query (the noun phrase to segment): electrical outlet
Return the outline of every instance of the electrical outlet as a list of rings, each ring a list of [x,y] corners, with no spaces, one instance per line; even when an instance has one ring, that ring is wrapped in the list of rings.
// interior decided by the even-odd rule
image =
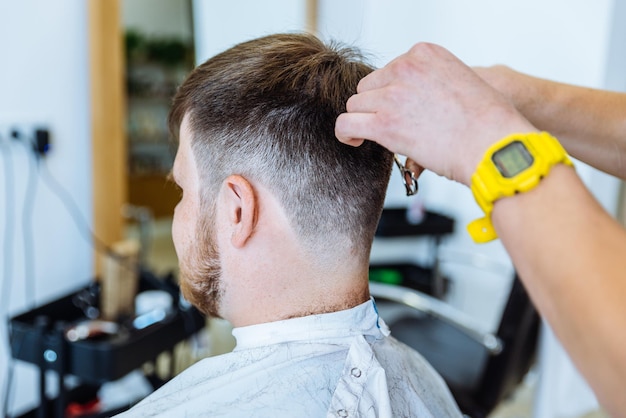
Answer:
[[[3,117],[0,121],[0,140],[6,143],[10,143],[14,141],[22,141],[38,155],[41,156],[45,155],[50,151],[51,133],[47,124],[38,122],[24,122],[24,119],[14,118],[7,118]]]

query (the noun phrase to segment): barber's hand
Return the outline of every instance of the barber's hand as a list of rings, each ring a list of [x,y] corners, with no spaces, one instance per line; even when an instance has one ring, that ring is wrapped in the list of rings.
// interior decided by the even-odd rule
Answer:
[[[347,112],[337,118],[335,132],[338,139],[345,143],[358,146],[366,139],[375,141],[394,152],[408,156],[420,166],[456,181],[469,184],[472,173],[490,144],[513,132],[527,132],[537,130],[518,113],[510,102],[494,90],[473,71],[445,49],[436,45],[423,43],[416,45],[407,53],[397,58],[381,69],[370,74],[359,83],[356,94],[347,101]]]

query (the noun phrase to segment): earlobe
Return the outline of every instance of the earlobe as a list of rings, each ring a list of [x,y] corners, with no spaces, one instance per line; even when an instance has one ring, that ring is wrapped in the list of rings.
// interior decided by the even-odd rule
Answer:
[[[256,193],[253,187],[248,180],[239,175],[232,175],[224,180],[225,205],[228,215],[228,223],[231,230],[231,242],[234,247],[239,248],[243,247],[254,232],[256,225],[258,206]]]

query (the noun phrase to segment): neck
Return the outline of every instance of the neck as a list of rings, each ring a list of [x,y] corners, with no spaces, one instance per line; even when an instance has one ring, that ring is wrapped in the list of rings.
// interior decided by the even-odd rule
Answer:
[[[226,283],[241,283],[238,287],[228,285],[225,293],[230,300],[224,301],[224,317],[236,327],[251,325],[310,315],[333,312],[348,309],[369,300],[368,265],[354,266],[355,262],[344,262],[334,268],[321,268],[314,266],[306,259],[292,257],[280,252],[272,252],[285,257],[279,260],[269,254],[258,262],[247,263],[246,273],[240,271],[237,279]]]
[[[290,306],[281,313],[276,312],[278,319],[286,319],[304,316],[340,311],[352,308],[369,300],[369,289],[367,281],[367,275],[363,278],[356,278],[353,280],[346,280],[346,277],[337,278],[335,285],[325,288],[313,289],[303,298]]]

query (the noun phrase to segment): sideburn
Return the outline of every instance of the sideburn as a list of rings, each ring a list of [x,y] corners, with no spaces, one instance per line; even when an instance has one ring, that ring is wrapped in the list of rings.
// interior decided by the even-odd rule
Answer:
[[[204,314],[213,317],[221,317],[219,313],[223,290],[221,279],[221,267],[219,251],[216,244],[214,224],[214,208],[204,210],[204,206],[215,206],[203,204],[202,215],[196,228],[194,245],[190,246],[190,254],[180,261],[180,286],[184,297]]]

